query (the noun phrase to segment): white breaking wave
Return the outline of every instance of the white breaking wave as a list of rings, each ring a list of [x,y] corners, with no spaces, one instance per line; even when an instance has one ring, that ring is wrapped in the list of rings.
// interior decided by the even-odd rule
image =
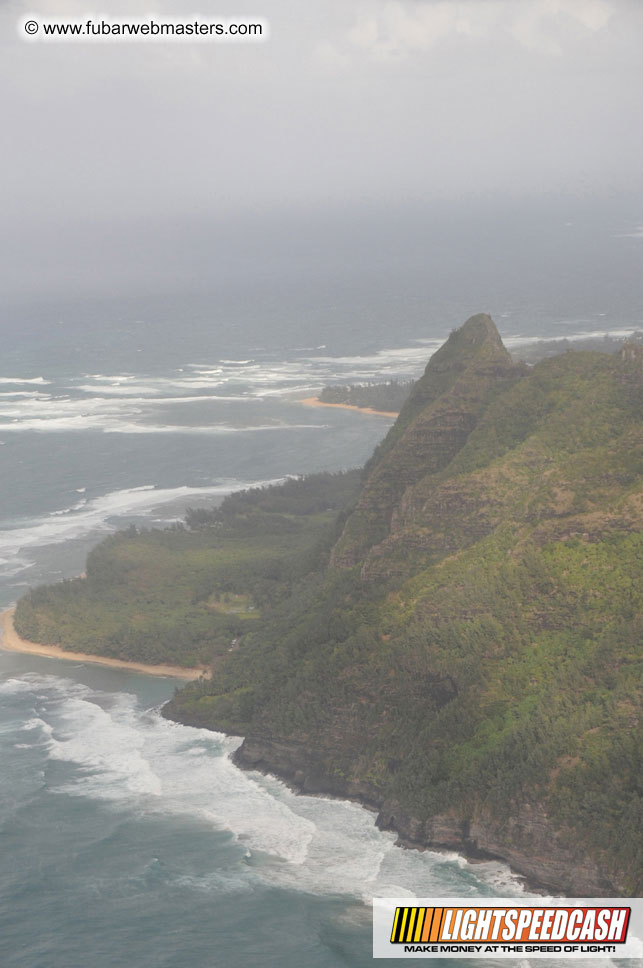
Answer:
[[[157,488],[152,485],[147,485],[115,491],[88,501],[84,500],[69,508],[52,512],[23,527],[14,527],[0,532],[0,571],[16,565],[15,555],[27,548],[54,544],[83,537],[91,533],[113,530],[112,519],[134,514],[138,516],[148,515],[161,506],[191,498],[201,498],[213,496],[223,496],[236,490],[282,483],[284,478],[267,481],[249,482],[229,480],[213,485],[199,487],[183,486],[172,488]],[[23,568],[30,564],[25,562]]]
[[[8,434],[25,431],[59,433],[86,431],[127,434],[210,434],[252,433],[273,430],[327,429],[328,425],[300,423],[274,417],[266,418],[261,409],[261,400],[282,401],[290,405],[293,397],[311,395],[327,384],[349,384],[414,379],[420,376],[429,358],[443,342],[443,337],[413,339],[413,345],[379,350],[370,354],[337,357],[316,354],[281,360],[218,360],[186,364],[165,375],[128,374],[86,374],[55,391],[13,390],[0,394],[0,431]],[[637,331],[632,326],[592,329],[593,319],[558,319],[559,327],[575,327],[564,336],[571,341],[610,337],[627,338]],[[526,336],[511,332],[503,338],[510,350],[556,337]],[[252,405],[245,414],[237,407],[232,423],[219,408],[240,403]],[[192,409],[188,423],[169,413],[173,406]],[[49,383],[42,376],[34,379],[2,378],[0,382]]]
[[[7,398],[21,398],[26,399],[30,398],[42,400],[46,400],[50,399],[50,395],[41,391],[2,391],[0,394],[0,400]]]
[[[154,417],[175,405],[196,404],[206,405],[235,402],[253,402],[257,408],[257,400],[252,395],[220,396],[214,394],[146,397],[128,395],[115,397],[99,395],[92,397],[75,397],[37,394],[37,399],[0,397],[0,429],[7,432],[21,432],[25,431],[52,432],[98,431],[104,433],[139,434],[222,434],[256,432],[278,429],[286,430],[307,428],[324,429],[326,425],[295,423],[277,419],[266,421],[232,424],[224,420],[210,421],[204,409],[200,414],[200,420],[192,424],[154,421]],[[137,393],[146,388],[136,387]],[[101,395],[106,389],[101,386]]]
[[[137,396],[152,397],[160,393],[160,388],[138,383],[134,385],[122,385],[119,381],[111,385],[101,385],[98,389],[95,385],[89,384],[79,384],[75,389],[82,391],[88,394],[94,394],[99,389],[101,394],[106,395],[112,395],[118,397],[132,398]],[[146,404],[150,402],[146,399],[144,401]]]
[[[380,382],[391,379],[408,379],[419,376],[427,362],[427,345],[406,347],[381,350],[369,355],[336,357],[319,355],[303,356],[293,360],[260,362],[256,359],[236,362],[220,360],[215,363],[187,364],[193,371],[196,378],[209,378],[216,376],[220,384],[232,388],[236,385],[242,385],[246,390],[246,394],[255,398],[290,396],[319,390],[324,384],[332,383]],[[441,343],[442,339],[432,341],[436,349]]]
[[[35,378],[5,377],[0,377],[0,384],[12,384],[16,385],[29,384],[36,384],[43,385],[48,384],[52,381],[46,380],[44,377],[40,376]]]
[[[113,374],[109,375],[101,374],[85,374],[86,378],[94,380],[97,382],[114,383],[119,383],[131,380],[136,379],[135,374]]]
[[[607,336],[616,339],[626,339],[632,336],[637,332],[636,328],[627,327],[629,328],[623,328],[604,330],[586,330],[563,336],[539,337],[527,337],[518,335],[512,336],[503,336],[503,342],[509,348],[558,341],[564,339],[569,342],[580,341],[592,339],[599,341]]]
[[[87,505],[87,499],[82,499],[74,505],[67,508],[50,512],[50,516],[55,516],[66,515],[81,509]]]
[[[0,695],[9,696],[24,693],[32,692],[34,687],[31,681],[25,677],[20,679],[14,678],[10,678],[5,681],[0,683]],[[26,723],[23,728],[30,729]]]
[[[16,576],[33,565],[33,562],[22,557],[4,558],[0,557],[0,574],[3,579],[11,578]]]
[[[643,239],[643,225],[638,225],[629,231],[617,234],[612,237],[616,238],[628,238]]]
[[[161,425],[130,422],[121,419],[108,421],[101,417],[80,416],[54,419],[49,418],[25,420],[8,424],[0,424],[0,430],[7,432],[29,431],[44,432],[74,432],[94,430],[109,434],[154,434],[223,435],[241,433],[245,434],[269,431],[308,430],[329,430],[330,424],[291,423],[279,421],[268,424],[237,426],[225,423],[200,425],[165,424]]]
[[[275,778],[244,772],[234,766],[229,756],[241,741],[211,731],[189,728],[163,720],[157,712],[140,710],[134,695],[100,693],[69,680],[30,674],[22,678],[24,687],[47,697],[27,726],[32,733],[41,728],[43,744],[51,759],[76,765],[75,776],[56,789],[65,794],[110,801],[119,809],[187,818],[232,832],[252,866],[240,861],[238,876],[245,883],[250,876],[279,887],[325,895],[348,894],[368,902],[374,896],[404,896],[441,894],[453,884],[452,893],[474,896],[494,893],[494,879],[504,877],[502,888],[519,895],[521,887],[501,864],[471,864],[454,855],[399,850],[394,845],[394,835],[376,829],[373,814],[352,802],[297,795]],[[215,875],[201,884],[201,889],[224,890],[239,886]]]

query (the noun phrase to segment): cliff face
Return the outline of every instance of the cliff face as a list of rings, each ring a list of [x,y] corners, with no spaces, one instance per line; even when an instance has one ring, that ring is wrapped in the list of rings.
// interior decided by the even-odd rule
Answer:
[[[572,839],[553,825],[542,803],[525,801],[515,804],[515,811],[508,819],[500,821],[488,812],[475,812],[464,818],[456,807],[425,820],[414,817],[398,799],[382,799],[379,790],[363,779],[349,780],[338,775],[333,756],[321,755],[319,749],[291,742],[252,737],[245,740],[235,756],[236,763],[243,768],[276,774],[302,793],[325,794],[355,800],[377,811],[377,827],[397,833],[400,845],[413,848],[432,848],[454,850],[476,859],[500,859],[508,863],[515,872],[525,877],[532,888],[554,891],[571,896],[608,896],[615,888],[615,884],[589,855],[581,856]]]
[[[357,507],[347,516],[325,573],[295,588],[238,652],[225,660],[210,684],[180,692],[166,711],[172,717],[245,735],[236,759],[242,765],[274,772],[305,790],[353,797],[378,808],[380,825],[396,829],[406,843],[442,846],[501,858],[548,890],[589,895],[641,892],[643,814],[640,645],[643,623],[640,575],[643,511],[641,487],[641,353],[629,346],[618,356],[576,352],[542,362],[531,370],[512,364],[489,317],[476,315],[454,334],[432,359],[393,428],[368,465]]]
[[[349,519],[332,555],[331,564],[336,567],[351,567],[366,558],[365,577],[369,573],[368,559],[371,554],[379,555],[378,545],[399,527],[405,496],[409,489],[444,469],[461,449],[493,397],[524,374],[523,366],[512,362],[490,317],[482,314],[470,318],[461,329],[455,331],[430,360],[424,374],[414,387],[395,424],[369,463],[367,476],[357,507]]]

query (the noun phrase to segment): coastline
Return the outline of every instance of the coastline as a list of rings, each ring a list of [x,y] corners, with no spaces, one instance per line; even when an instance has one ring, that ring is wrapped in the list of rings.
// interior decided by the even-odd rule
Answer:
[[[593,860],[559,839],[560,831],[551,825],[545,812],[526,802],[510,824],[511,836],[507,838],[506,820],[489,816],[461,817],[454,811],[423,820],[416,818],[397,801],[383,796],[365,780],[348,780],[333,773],[327,754],[299,742],[247,735],[231,757],[235,765],[244,771],[255,771],[276,777],[296,793],[351,801],[376,814],[375,824],[379,829],[394,832],[397,836],[396,845],[403,849],[456,853],[470,862],[499,861],[532,893],[591,897],[628,895],[623,887],[605,877]],[[175,708],[173,699],[161,708],[163,718],[185,725],[228,733],[224,727],[217,727],[187,715]]]
[[[456,853],[471,863],[498,861],[504,864],[529,892],[536,894],[556,894],[569,897],[628,896],[623,886],[607,879],[594,861],[559,838],[560,831],[550,824],[546,812],[527,802],[523,803],[517,816],[510,820],[511,836],[507,838],[507,820],[481,815],[465,819],[453,810],[426,820],[417,819],[395,799],[389,799],[363,780],[348,781],[333,774],[325,755],[297,743],[247,735],[231,757],[236,766],[244,770],[254,770],[277,777],[295,792],[307,795],[338,798],[355,802],[376,814],[376,828],[397,834],[396,845],[403,849]],[[163,717],[189,725],[182,718],[171,716],[172,699],[162,709]]]
[[[299,402],[304,405],[314,407],[322,407],[346,409],[366,414],[386,417],[391,419],[395,419],[399,416],[399,412],[395,411],[382,411],[371,408],[366,408],[348,404],[323,402],[317,397],[309,397],[300,400]]]
[[[99,665],[148,675],[193,680],[203,675],[209,676],[209,668],[187,668],[169,664],[149,664],[105,657],[97,655],[64,650],[58,646],[30,642],[20,637],[16,631],[13,622],[14,607],[0,612],[0,648],[8,651],[68,661],[87,662]]]

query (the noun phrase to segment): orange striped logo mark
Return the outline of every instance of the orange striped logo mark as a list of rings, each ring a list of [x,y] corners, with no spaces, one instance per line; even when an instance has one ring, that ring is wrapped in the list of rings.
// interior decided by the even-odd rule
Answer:
[[[405,907],[396,907],[390,940],[391,944],[435,943],[450,944],[477,941],[511,944],[530,942],[545,943],[554,941],[569,944],[610,942],[625,943],[631,908],[591,907],[576,908],[566,907],[456,907]]]
[[[432,943],[440,940],[440,934],[446,908],[412,907],[396,907],[390,943]]]

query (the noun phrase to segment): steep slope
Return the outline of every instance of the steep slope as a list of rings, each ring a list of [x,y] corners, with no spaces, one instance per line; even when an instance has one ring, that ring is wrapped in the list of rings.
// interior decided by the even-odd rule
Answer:
[[[185,528],[138,533],[134,530],[105,541],[89,556],[87,578],[36,590],[19,603],[15,622],[23,637],[141,661],[213,661],[213,678],[183,688],[165,709],[169,718],[244,735],[237,762],[277,773],[303,789],[352,796],[380,808],[379,822],[400,832],[408,843],[437,845],[504,858],[533,881],[570,894],[642,893],[643,780],[641,712],[643,509],[642,479],[643,347],[629,344],[617,355],[571,352],[528,368],[511,365],[490,317],[476,316],[455,332],[431,361],[396,423],[360,478],[358,474],[322,475],[229,497],[218,510],[192,512]]]
[[[218,671],[213,681],[183,690],[168,707],[169,716],[246,735],[237,757],[241,764],[277,772],[304,789],[353,796],[380,807],[380,822],[415,844],[437,844],[501,857],[547,888],[579,894],[641,891],[643,817],[640,641],[643,628],[640,573],[643,506],[641,490],[641,349],[627,347],[618,356],[576,352],[545,361],[529,371],[513,367],[488,316],[470,319],[434,357],[395,426],[372,459],[356,509],[348,517],[324,578],[301,586]]]
[[[460,329],[456,330],[430,360],[424,374],[414,387],[397,420],[367,466],[367,477],[356,509],[347,522],[344,532],[333,553],[332,564],[337,567],[350,567],[363,559],[367,552],[387,536],[401,497],[410,486],[446,467],[463,446],[485,409],[496,395],[524,374],[526,368],[512,362],[490,317],[480,313],[470,318]]]

